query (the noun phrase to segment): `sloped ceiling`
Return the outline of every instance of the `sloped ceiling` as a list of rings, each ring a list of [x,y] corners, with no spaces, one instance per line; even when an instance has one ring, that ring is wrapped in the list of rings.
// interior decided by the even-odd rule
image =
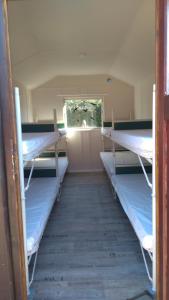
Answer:
[[[8,1],[9,26],[11,50],[13,73],[15,79],[23,83],[30,88],[36,87],[56,76],[63,75],[109,74],[130,83],[137,81],[153,71],[154,63],[154,31],[155,23],[154,0],[49,0],[31,0],[19,1]]]

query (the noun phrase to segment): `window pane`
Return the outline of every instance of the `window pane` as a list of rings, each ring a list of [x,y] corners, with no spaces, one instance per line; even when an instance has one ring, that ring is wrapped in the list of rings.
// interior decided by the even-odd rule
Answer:
[[[102,100],[100,99],[67,99],[69,100],[65,100],[66,110],[67,123],[67,127],[101,127],[102,121],[101,122],[102,108]]]

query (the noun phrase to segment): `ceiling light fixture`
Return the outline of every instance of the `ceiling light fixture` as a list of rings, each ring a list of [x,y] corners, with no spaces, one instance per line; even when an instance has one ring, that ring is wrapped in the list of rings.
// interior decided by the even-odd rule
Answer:
[[[106,79],[106,82],[109,84],[113,83],[112,82],[112,77],[111,79],[110,77]]]

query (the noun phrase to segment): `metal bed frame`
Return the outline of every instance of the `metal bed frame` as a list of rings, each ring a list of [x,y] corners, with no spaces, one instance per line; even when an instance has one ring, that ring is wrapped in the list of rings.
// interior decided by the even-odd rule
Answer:
[[[152,226],[153,244],[153,248],[152,252],[144,249],[141,243],[139,242],[143,259],[148,277],[152,285],[152,290],[147,290],[132,298],[128,299],[129,300],[134,300],[143,297],[144,295],[148,295],[152,298],[154,298],[156,291],[156,184],[155,186],[156,178],[156,170],[155,166],[156,154],[156,105],[156,99],[155,84],[153,87],[153,129],[152,133],[153,141],[153,148],[152,159],[150,159],[146,158],[146,159],[152,166],[152,182],[149,180],[144,164],[140,155],[138,155],[138,158],[144,174],[146,181],[147,184],[151,190],[152,202]],[[114,170],[116,170],[116,156],[115,145],[116,143],[112,141],[112,151],[114,167]],[[146,250],[152,262],[152,271],[150,271],[145,253]],[[114,192],[116,196],[116,192],[114,188]],[[114,121],[115,120],[112,120],[112,125]]]
[[[24,167],[27,163],[23,161],[22,140],[21,120],[20,101],[19,92],[19,88],[15,87],[14,92],[15,100],[16,118],[17,133],[18,145],[19,162],[20,182],[20,189],[21,195],[22,209],[23,223],[24,241],[25,263],[26,275],[27,289],[27,293],[29,296],[30,292],[30,287],[34,279],[34,277],[36,266],[40,241],[36,252],[31,254],[29,257],[27,254],[27,248],[26,227],[26,209],[25,204],[26,196],[26,192],[29,188],[33,173],[35,160],[38,157],[36,157],[31,161],[32,163],[28,179],[26,186],[25,187],[24,178]],[[58,163],[58,159],[57,142],[55,144],[54,142],[55,154],[56,179],[60,178],[59,177]],[[55,130],[57,130],[57,118],[56,109],[54,109],[53,112],[54,118]],[[56,196],[57,201],[60,197],[61,192],[60,179],[59,180],[59,190],[57,195]],[[33,258],[35,258],[34,259],[32,263],[32,272],[29,272],[29,266]],[[41,241],[43,234],[43,232],[42,232],[40,240]]]

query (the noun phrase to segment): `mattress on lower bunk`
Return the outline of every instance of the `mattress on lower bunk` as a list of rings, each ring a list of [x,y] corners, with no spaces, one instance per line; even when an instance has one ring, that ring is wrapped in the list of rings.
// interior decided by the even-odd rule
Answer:
[[[29,161],[36,157],[44,150],[54,144],[58,141],[61,135],[60,135],[59,131],[55,131],[57,132],[33,133],[23,133],[22,136],[23,153],[23,157],[24,161]]]
[[[68,158],[66,157],[60,157],[58,160],[59,175],[61,182],[63,181],[64,177],[68,167]]]
[[[113,152],[101,152],[100,155],[101,159],[106,170],[110,178],[115,172],[115,166],[118,167],[122,167],[140,166],[140,164],[138,158],[136,154],[129,151],[116,151],[114,156]],[[148,163],[147,161],[143,159],[144,165],[148,165]],[[115,164],[114,162],[115,160]]]
[[[148,129],[144,129],[146,130],[111,130],[111,139],[118,144],[130,150],[139,155],[148,159],[151,159],[152,157],[153,149],[152,130]]]
[[[47,222],[54,203],[56,199],[59,192],[59,180],[55,178],[41,178],[31,179],[30,187],[26,193],[26,223],[27,245],[27,255],[30,256],[38,250],[39,244],[45,228]]]
[[[130,221],[138,237],[143,248],[147,250],[152,252],[153,245],[152,226],[152,199],[151,195],[152,191],[148,186],[145,178],[143,174],[133,174],[131,175],[113,175],[111,180],[114,187],[116,191],[122,206]],[[150,180],[151,180],[151,175],[148,175]]]
[[[56,167],[56,163],[55,158],[41,157],[43,158],[37,158],[34,163],[34,167],[36,168],[43,169],[52,169]],[[68,167],[69,162],[67,157],[59,157],[58,160],[58,165],[60,181],[62,182],[63,180]],[[31,167],[31,163],[28,163],[27,167]]]
[[[111,179],[111,178],[115,171],[114,161],[113,154],[112,152],[100,152],[100,156],[103,163],[105,169],[110,179]]]

